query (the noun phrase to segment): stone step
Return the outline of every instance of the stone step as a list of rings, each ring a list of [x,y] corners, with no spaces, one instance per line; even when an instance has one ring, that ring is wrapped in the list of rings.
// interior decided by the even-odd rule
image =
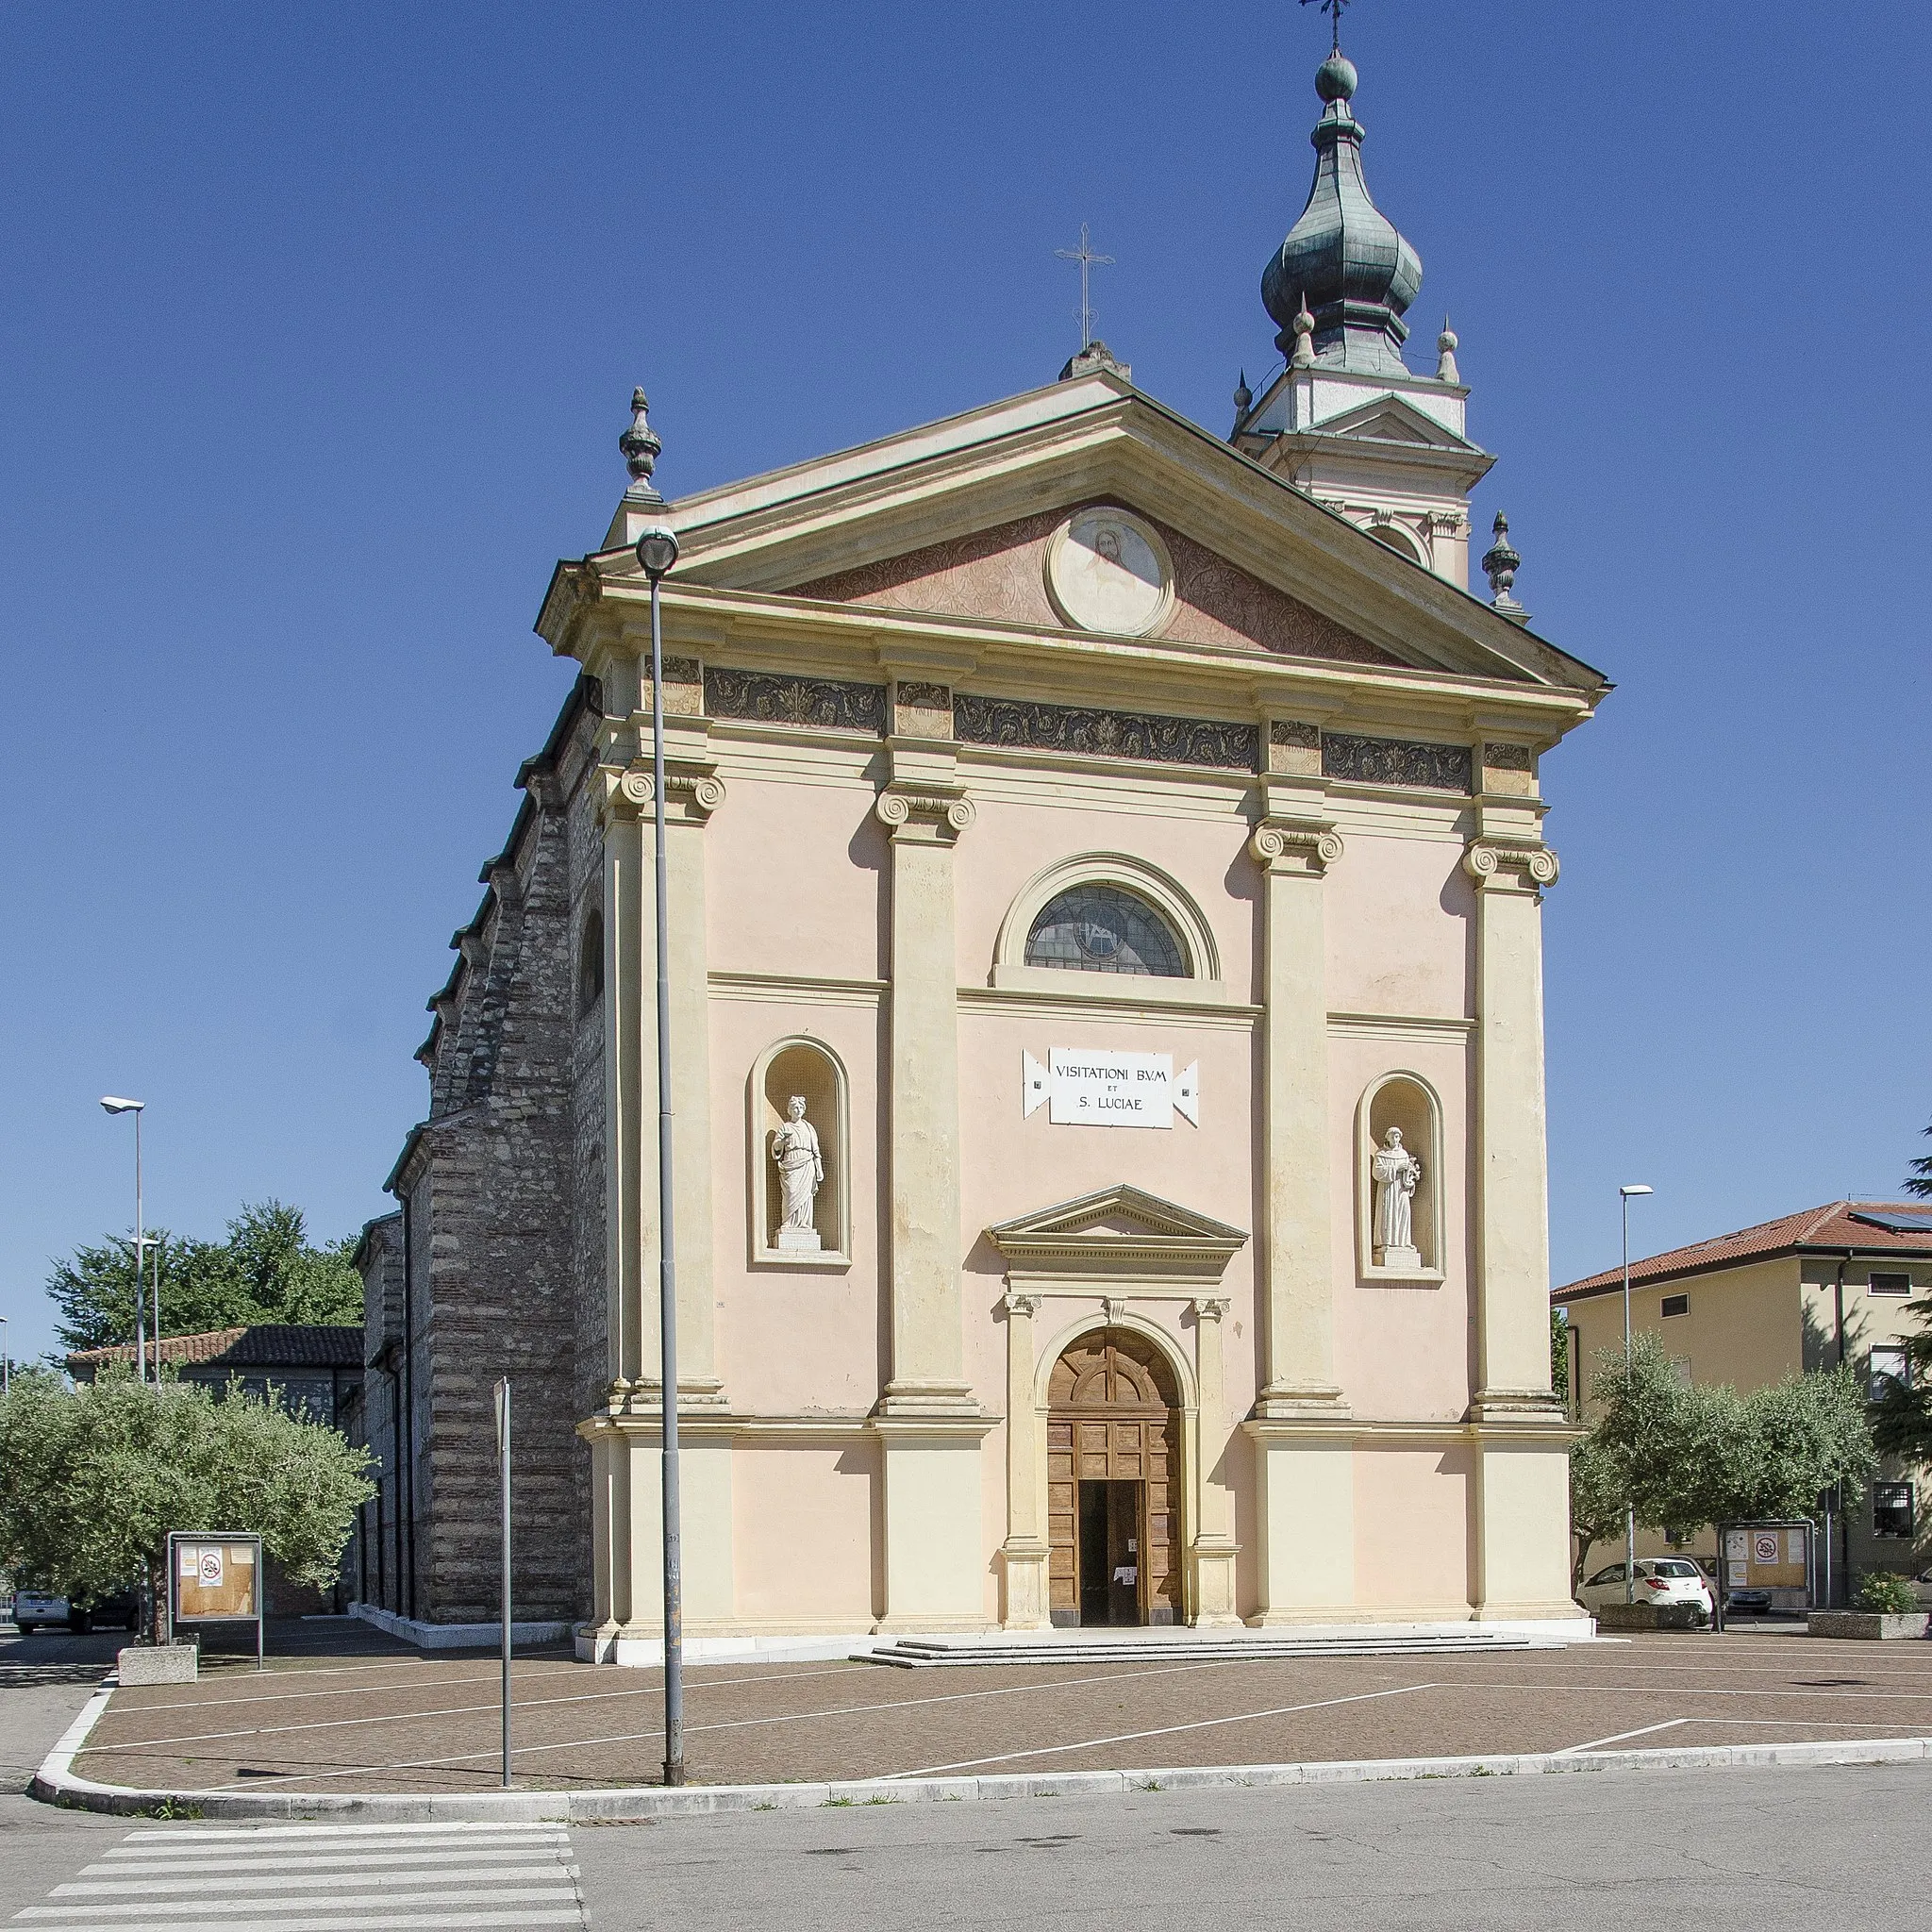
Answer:
[[[1378,1656],[1455,1655],[1565,1648],[1562,1640],[1507,1631],[1474,1633],[1454,1632],[1350,1637],[1299,1637],[1249,1631],[1223,1636],[1180,1632],[1171,1635],[1124,1631],[1110,1635],[1092,1633],[1026,1640],[908,1638],[853,1655],[853,1659],[908,1669],[970,1666],[1031,1665],[1184,1659],[1227,1661]]]

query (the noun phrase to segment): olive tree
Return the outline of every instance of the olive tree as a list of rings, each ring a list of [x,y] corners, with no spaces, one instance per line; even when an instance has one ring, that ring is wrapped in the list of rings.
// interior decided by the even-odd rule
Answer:
[[[250,1397],[236,1383],[221,1393],[171,1379],[145,1385],[123,1371],[71,1389],[49,1371],[19,1374],[0,1406],[0,1566],[71,1594],[104,1593],[144,1578],[159,1623],[167,1538],[170,1531],[252,1531],[292,1578],[325,1587],[333,1581],[358,1508],[375,1491],[365,1476],[370,1456],[326,1425],[305,1421],[276,1401]]]

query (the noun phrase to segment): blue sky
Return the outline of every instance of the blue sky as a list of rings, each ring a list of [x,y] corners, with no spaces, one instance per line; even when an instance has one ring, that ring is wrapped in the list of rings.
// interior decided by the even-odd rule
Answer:
[[[1287,2],[1045,11],[995,0],[967,10],[833,2],[814,8],[215,6],[9,9],[0,70],[0,210],[12,274],[0,295],[0,505],[9,893],[0,1000],[0,1302],[18,1355],[47,1345],[46,1258],[128,1219],[128,1130],[93,1106],[109,1090],[149,1100],[149,1218],[212,1234],[241,1200],[282,1195],[333,1234],[385,1208],[377,1188],[426,1091],[409,1054],[516,802],[510,784],[570,680],[529,629],[553,559],[598,541],[624,478],[614,441],[633,381],[649,387],[673,494],[810,456],[1038,385],[1075,345],[1075,277],[1053,254],[1092,223],[1101,332],[1155,396],[1221,431],[1239,368],[1259,378],[1274,354],[1257,281],[1306,195],[1324,24]],[[1619,681],[1599,720],[1545,762],[1563,876],[1546,908],[1554,1253],[1562,1279],[1615,1258],[1617,1182],[1649,1180],[1642,1246],[1687,1241],[1841,1193],[1892,1193],[1927,1122],[1924,532],[1929,26],[1922,5],[1628,8],[1363,0],[1347,20],[1372,189],[1424,257],[1418,342],[1453,311],[1476,438],[1501,456],[1476,508],[1508,509],[1538,627]]]

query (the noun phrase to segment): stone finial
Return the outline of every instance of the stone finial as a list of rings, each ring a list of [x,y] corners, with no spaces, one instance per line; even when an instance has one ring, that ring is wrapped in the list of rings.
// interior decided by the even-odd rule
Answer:
[[[625,496],[632,501],[662,502],[662,498],[652,481],[655,465],[662,447],[661,441],[648,425],[646,393],[641,387],[634,389],[631,403],[633,421],[619,438],[619,445],[632,480]]]
[[[1311,337],[1316,325],[1304,295],[1292,321],[1294,341],[1290,365],[1294,368],[1311,368],[1316,364]]]
[[[1441,382],[1460,386],[1461,381],[1455,353],[1459,344],[1458,339],[1451,327],[1447,315],[1438,339],[1439,359],[1436,379]]]
[[[1509,541],[1507,517],[1499,510],[1494,518],[1492,545],[1482,558],[1480,566],[1489,578],[1492,591],[1491,608],[1515,622],[1526,625],[1529,614],[1513,594],[1513,584],[1522,558]]]
[[[1094,373],[1104,373],[1115,375],[1124,381],[1131,382],[1131,365],[1117,359],[1105,342],[1095,338],[1064,364],[1058,379],[1063,381],[1074,379]]]
[[[1244,368],[1240,374],[1233,399],[1238,414],[1244,416],[1252,406],[1253,396],[1245,378]]]

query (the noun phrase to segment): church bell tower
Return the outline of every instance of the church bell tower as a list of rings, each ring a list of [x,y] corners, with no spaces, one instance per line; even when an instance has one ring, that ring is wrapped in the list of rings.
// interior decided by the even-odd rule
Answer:
[[[1416,375],[1404,363],[1405,315],[1420,290],[1423,267],[1416,250],[1373,203],[1361,169],[1363,128],[1351,112],[1358,73],[1337,47],[1317,72],[1314,87],[1324,108],[1311,136],[1318,160],[1305,209],[1265,268],[1260,291],[1287,364],[1256,399],[1243,382],[1236,393],[1237,419],[1229,440],[1236,447],[1413,561],[1466,590],[1469,576],[1469,492],[1495,459],[1465,437],[1466,390],[1456,364],[1457,339],[1444,322],[1434,375]]]

